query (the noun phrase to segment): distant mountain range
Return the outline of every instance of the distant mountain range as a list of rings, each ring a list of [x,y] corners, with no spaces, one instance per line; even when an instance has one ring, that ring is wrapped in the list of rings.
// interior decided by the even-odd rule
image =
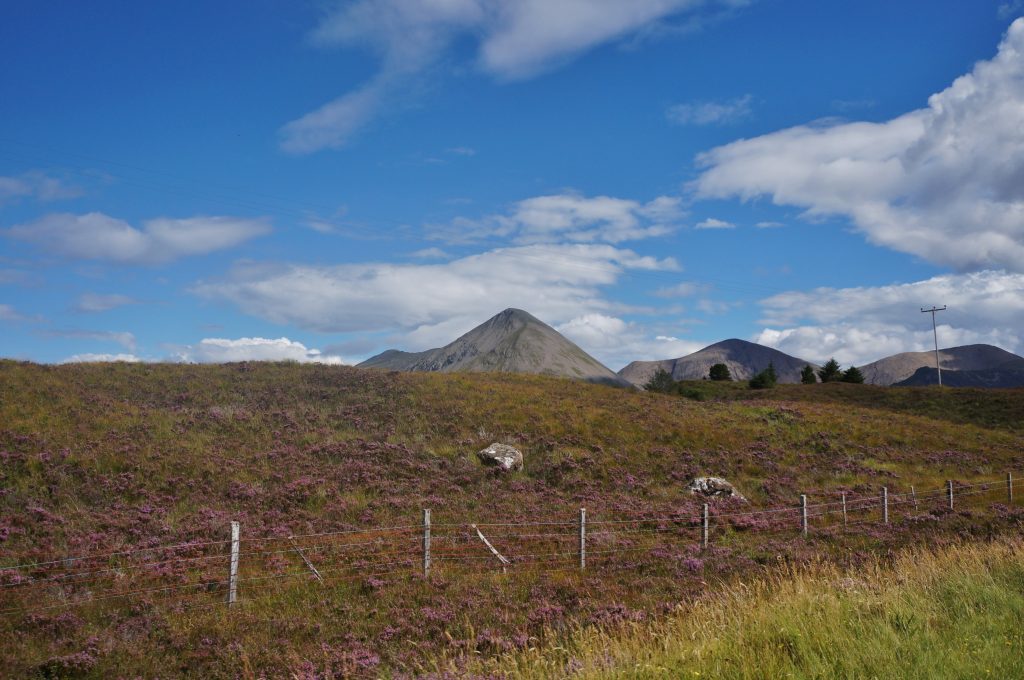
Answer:
[[[762,370],[773,364],[780,383],[800,383],[800,370],[807,365],[817,368],[815,364],[789,355],[775,349],[739,339],[730,339],[716,343],[684,357],[654,361],[634,361],[619,371],[618,375],[638,386],[646,384],[659,368],[669,372],[675,380],[700,380],[708,377],[711,366],[718,363],[723,363],[728,367],[733,380],[748,380]]]
[[[509,372],[551,375],[622,387],[633,387],[630,383],[620,377],[549,326],[523,310],[509,308],[444,347],[415,353],[396,350],[388,350],[361,363],[359,367],[404,371],[473,372]]]
[[[407,352],[391,349],[362,362],[359,367],[402,371],[473,372],[509,372],[551,375],[622,387],[644,386],[659,368],[669,372],[675,381],[707,379],[711,367],[718,363],[726,364],[734,380],[746,381],[772,364],[781,383],[799,383],[801,371],[807,364],[818,370],[817,365],[766,346],[738,339],[721,341],[684,357],[652,361],[634,361],[615,373],[549,326],[523,310],[509,308],[444,347],[418,352]],[[977,344],[939,350],[944,385],[952,386],[1013,387],[1024,386],[1024,358],[992,345]],[[937,384],[934,352],[908,352],[890,356],[860,367],[867,384],[916,386]]]
[[[890,356],[860,367],[866,383],[879,385],[912,384],[916,385],[937,384],[934,352],[907,352]],[[952,386],[954,380],[972,381],[969,373],[991,371],[1013,362],[1024,362],[1024,358],[995,346],[984,344],[975,344],[939,350],[939,360],[943,373],[943,383]],[[926,379],[930,370],[931,382],[919,382]],[[920,369],[927,369],[920,377],[916,377]],[[989,379],[984,377],[977,377],[972,379],[984,381]],[[955,379],[952,373],[964,373]],[[1011,381],[1008,373],[1004,378]],[[916,381],[907,383],[912,377]]]

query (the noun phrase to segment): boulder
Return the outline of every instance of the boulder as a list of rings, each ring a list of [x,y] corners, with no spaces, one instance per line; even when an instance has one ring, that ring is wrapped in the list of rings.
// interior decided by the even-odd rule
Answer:
[[[523,456],[521,452],[515,448],[506,444],[494,443],[477,453],[477,456],[484,465],[495,466],[504,471],[516,471],[523,469]]]
[[[733,497],[742,500],[746,500],[742,495],[738,493],[731,483],[724,479],[715,477],[697,477],[690,482],[687,488],[691,493],[702,495],[706,497]]]

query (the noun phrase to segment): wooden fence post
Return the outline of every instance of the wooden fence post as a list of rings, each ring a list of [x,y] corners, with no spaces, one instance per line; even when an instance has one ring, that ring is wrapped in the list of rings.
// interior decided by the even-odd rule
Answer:
[[[431,513],[430,509],[423,509],[423,574],[426,579],[429,575],[431,564]]]
[[[952,510],[954,509],[954,505],[953,484],[952,480],[948,480],[947,483],[948,509]]]
[[[1008,504],[1013,505],[1013,482],[1012,473],[1008,472],[1006,476],[1007,498]]]
[[[579,513],[579,566],[581,571],[586,569],[586,508],[580,508]]]
[[[912,485],[910,488],[915,510],[915,512],[919,510],[918,502],[916,494],[915,487]]]
[[[847,524],[847,500],[846,496],[847,496],[846,492],[842,492],[842,511],[844,528]]]
[[[808,532],[807,498],[805,494],[800,495],[801,511],[801,526],[803,535],[806,536]]]
[[[888,502],[888,492],[887,487],[883,487],[882,492],[883,516],[883,523],[887,524],[889,523]]]
[[[231,531],[231,551],[229,575],[228,605],[234,605],[237,600],[238,564],[239,564],[240,542],[240,525],[238,521],[231,521],[230,525]]]
[[[709,544],[709,505],[705,503],[702,510],[702,548],[707,548]]]

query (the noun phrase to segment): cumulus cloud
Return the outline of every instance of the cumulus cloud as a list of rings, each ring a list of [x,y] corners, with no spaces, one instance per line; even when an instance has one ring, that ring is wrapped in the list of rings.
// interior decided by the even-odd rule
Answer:
[[[220,363],[244,361],[296,361],[302,363],[318,363],[339,365],[347,363],[340,356],[322,353],[319,349],[308,348],[301,342],[291,340],[285,337],[270,339],[258,337],[244,337],[239,339],[205,338],[196,344],[178,348],[173,355],[173,360],[188,363]]]
[[[654,271],[679,269],[673,258],[658,259],[608,245],[564,244],[502,248],[441,263],[404,264],[378,263],[315,266],[295,264],[239,266],[226,280],[201,282],[192,289],[203,298],[233,302],[245,312],[275,322],[323,332],[401,332],[415,350],[444,344],[506,307],[524,308],[554,324],[588,312],[607,312],[616,306],[601,297],[601,288],[612,285],[628,270]]]
[[[0,206],[29,198],[44,202],[69,199],[79,197],[85,193],[80,187],[67,184],[63,180],[49,176],[39,171],[31,171],[18,176],[0,176]]]
[[[508,238],[519,244],[566,242],[588,243],[592,242],[617,243],[654,237],[670,233],[684,214],[679,197],[660,196],[647,203],[606,196],[586,197],[573,192],[529,198],[515,203],[508,213],[488,216],[479,220],[459,218],[448,225],[433,228],[432,237],[450,242],[465,243],[493,237]]]
[[[431,69],[454,41],[469,39],[476,45],[478,69],[500,79],[526,78],[562,63],[594,47],[634,35],[682,14],[694,15],[699,9],[717,6],[732,8],[745,4],[734,0],[560,0],[428,0],[358,0],[338,5],[327,13],[311,35],[311,42],[320,47],[366,48],[378,55],[381,69],[365,84],[282,127],[281,148],[293,153],[306,153],[343,146],[355,132],[383,110],[405,97],[425,72]]]
[[[709,344],[690,340],[682,340],[671,336],[651,334],[646,328],[633,322],[628,322],[620,318],[600,313],[590,313],[578,316],[558,325],[556,329],[612,369],[617,370],[634,360],[655,360],[675,358],[694,352]]]
[[[934,305],[948,305],[948,311],[938,313],[940,347],[979,343],[994,344],[1014,352],[1024,350],[1024,275],[1002,271],[985,271],[967,274],[948,274],[917,282],[885,286],[836,289],[822,288],[807,292],[787,292],[762,300],[764,328],[754,340],[817,363],[834,355],[841,363],[861,365],[894,353],[926,350],[933,346],[931,315],[919,312]]]
[[[719,102],[708,101],[678,104],[669,107],[666,112],[666,117],[670,122],[680,125],[720,125],[737,122],[749,117],[752,112],[752,96],[748,94],[735,99]]]
[[[993,59],[981,62],[946,89],[928,98],[928,106],[883,123],[862,122],[801,126],[715,148],[697,158],[703,172],[692,185],[698,197],[751,199],[769,195],[776,204],[804,207],[807,217],[847,216],[872,242],[965,271],[989,268],[1024,270],[1024,135],[1020,134],[1024,111],[1024,17],[1013,22]]]
[[[61,213],[49,214],[32,222],[14,226],[4,232],[8,237],[34,244],[55,254],[74,259],[102,260],[125,264],[152,264],[168,262],[185,256],[200,255],[232,247],[252,238],[270,232],[268,220],[227,217],[198,217],[181,219],[159,218],[145,221],[141,230],[122,220],[96,212],[80,215]]]
[[[120,294],[100,294],[87,292],[80,295],[74,306],[75,311],[86,313],[95,313],[107,311],[119,307],[133,304],[137,304],[138,301],[126,295]]]
[[[730,222],[714,218],[708,218],[694,225],[694,229],[702,230],[715,229],[734,229],[736,225]]]
[[[137,363],[143,360],[133,354],[122,353],[118,354],[90,353],[84,353],[82,354],[75,354],[65,359],[60,363],[89,363],[98,362],[109,363],[114,362]]]

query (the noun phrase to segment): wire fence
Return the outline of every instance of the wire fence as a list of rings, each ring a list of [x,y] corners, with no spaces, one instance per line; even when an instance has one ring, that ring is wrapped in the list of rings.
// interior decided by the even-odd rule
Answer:
[[[301,583],[314,587],[357,581],[372,584],[379,578],[429,576],[434,569],[454,574],[487,570],[582,571],[599,572],[682,559],[681,546],[708,548],[718,543],[816,535],[830,536],[884,531],[888,526],[929,518],[939,521],[961,509],[990,508],[995,504],[1013,505],[1021,487],[1010,473],[1005,478],[968,483],[947,482],[944,487],[891,492],[818,491],[811,502],[803,494],[796,503],[755,509],[742,509],[710,499],[696,512],[588,518],[583,508],[575,519],[477,523],[445,522],[432,524],[429,510],[423,510],[423,523],[281,536],[246,536],[235,522],[229,539],[143,547],[96,554],[65,556],[0,566],[0,615],[11,617],[109,602],[138,601],[185,610],[253,601]]]

